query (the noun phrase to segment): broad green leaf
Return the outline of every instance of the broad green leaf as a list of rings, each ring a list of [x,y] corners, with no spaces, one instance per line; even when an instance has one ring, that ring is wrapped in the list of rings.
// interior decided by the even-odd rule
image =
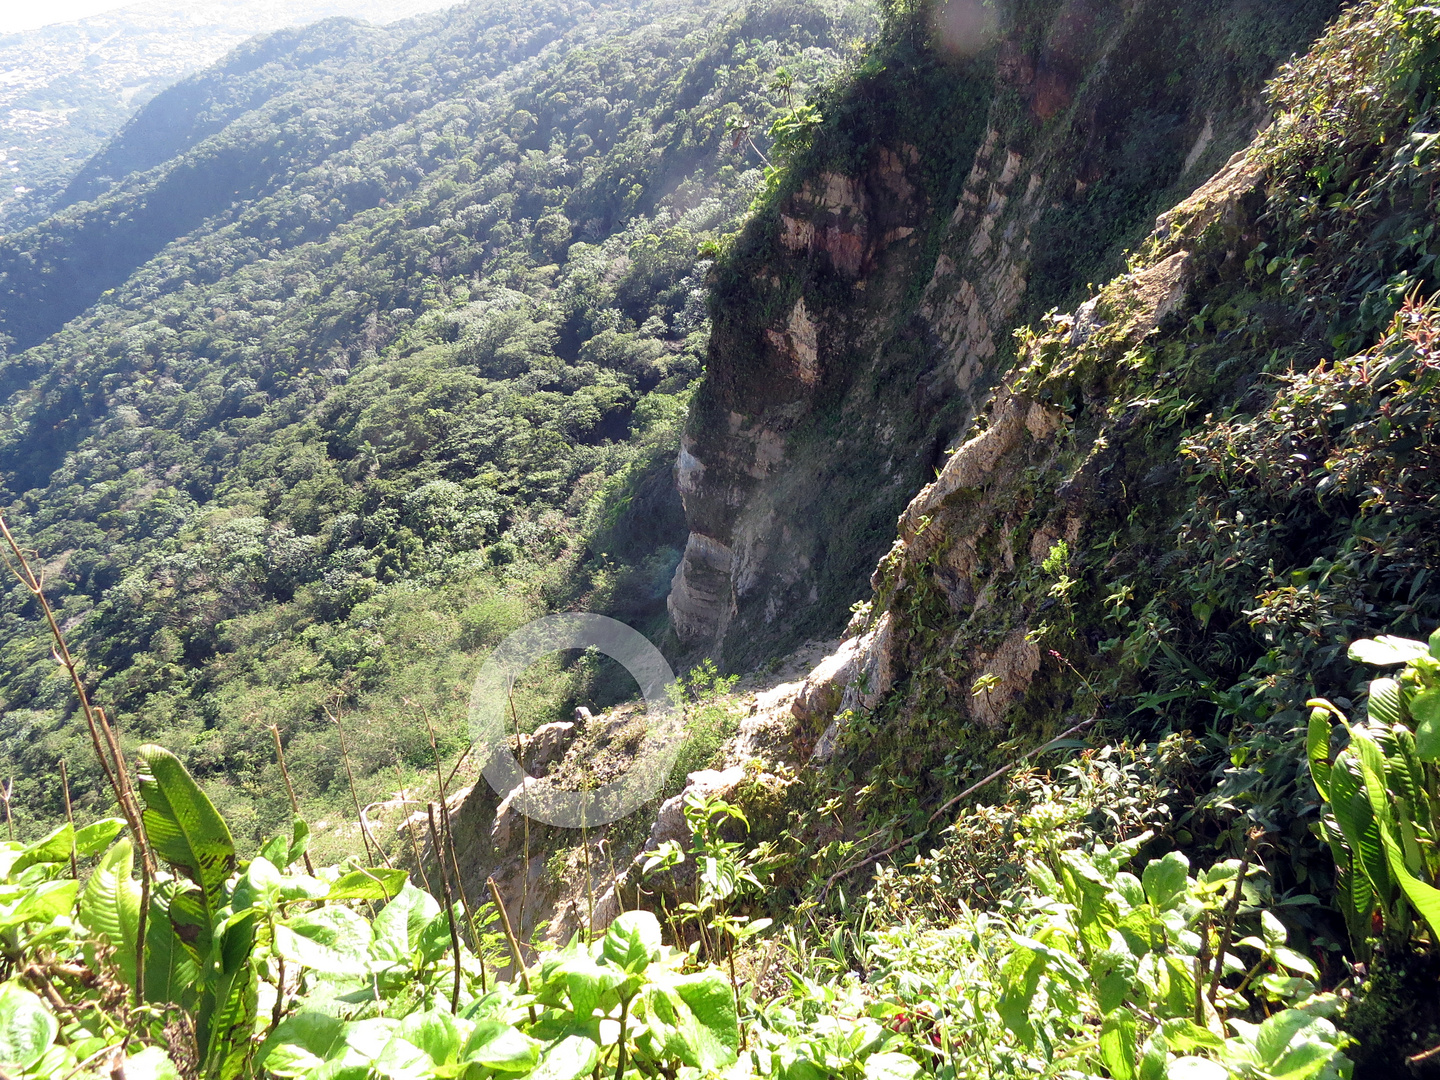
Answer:
[[[1229,1070],[1218,1062],[1208,1058],[1188,1056],[1175,1059],[1169,1062],[1165,1075],[1167,1080],[1228,1080],[1232,1075]]]
[[[709,969],[682,976],[668,976],[646,992],[646,1004],[659,1024],[651,1023],[651,1027],[667,1050],[686,1064],[708,1071],[724,1068],[735,1061],[739,1043],[739,1032],[733,991],[727,979],[719,970]]]
[[[1002,1021],[1027,1048],[1034,1046],[1035,1032],[1029,1017],[1029,1009],[1045,967],[1045,957],[1031,949],[1022,947],[1016,949],[1006,961],[1002,969],[1002,994],[996,1005],[996,1010]]]
[[[14,982],[6,982],[0,989],[0,1064],[24,1071],[37,1062],[54,1041],[59,1031],[58,1021],[46,1008],[38,996]]]
[[[1180,1017],[1164,1021],[1162,1028],[1166,1041],[1170,1049],[1182,1052],[1198,1049],[1209,1050],[1219,1050],[1224,1044],[1224,1040],[1213,1032],[1197,1024],[1191,1019]]]
[[[398,1024],[396,1020],[384,1017],[353,1022],[346,1025],[342,1036],[347,1047],[366,1060],[376,1058],[391,1039]]]
[[[1111,1075],[1116,1080],[1134,1080],[1136,1072],[1136,1057],[1137,1045],[1135,1016],[1129,1009],[1121,1007],[1107,1013],[1103,1018],[1099,1041],[1100,1058]]]
[[[251,908],[224,921],[218,935],[217,950],[219,963],[209,971],[204,992],[200,996],[196,1019],[197,1040],[211,1072],[220,1072],[222,1079],[235,1076],[230,1070],[233,1057],[246,1053],[257,1007],[255,967],[250,962],[258,913]]]
[[[579,1035],[569,1035],[542,1049],[538,1063],[531,1075],[531,1080],[578,1080],[591,1074],[599,1060],[599,1047],[592,1039]]]
[[[260,849],[258,857],[266,860],[278,868],[287,865],[285,861],[288,853],[289,843],[288,838],[282,834],[277,834],[269,839]]]
[[[18,874],[29,866],[39,864],[68,862],[74,845],[74,831],[71,825],[66,822],[26,848],[11,869],[11,874]]]
[[[1329,801],[1328,787],[1331,767],[1329,750],[1332,726],[1328,712],[1320,707],[1312,710],[1308,723],[1306,749],[1312,780],[1322,799]]]
[[[1270,1000],[1291,1000],[1312,996],[1316,989],[1316,984],[1309,979],[1275,974],[1265,974],[1255,981]]]
[[[146,806],[141,821],[153,852],[199,887],[195,890],[175,894],[169,906],[170,916],[183,939],[193,935],[192,943],[202,956],[208,952],[211,930],[217,913],[224,904],[224,883],[235,867],[235,847],[229,829],[208,798],[203,794],[175,755],[149,743],[138,750],[140,792]]]
[[[180,940],[166,911],[167,897],[161,890],[151,897],[146,933],[145,997],[147,1001],[157,1004],[188,1005],[193,998],[200,969],[195,956]]]
[[[498,1072],[526,1073],[532,1070],[539,1059],[541,1043],[502,1021],[486,1020],[478,1023],[459,1052],[459,1061],[475,1063]]]
[[[1296,1009],[1286,1009],[1265,1020],[1255,1033],[1253,1044],[1258,1064],[1268,1070],[1272,1069],[1292,1046],[1297,1038],[1305,1029],[1318,1024],[1329,1026],[1327,1021]]]
[[[345,1023],[337,1018],[314,1010],[303,1010],[283,1019],[261,1046],[255,1060],[257,1067],[281,1077],[300,1077],[318,1066],[344,1045],[343,1035]]]
[[[553,975],[564,986],[574,1014],[578,1022],[585,1023],[597,1010],[604,1012],[618,1004],[621,989],[628,980],[626,972],[617,966],[596,964],[587,954],[581,953],[560,966]]]
[[[73,909],[79,886],[73,879],[44,881],[29,887],[15,904],[6,910],[0,910],[0,927],[12,927],[34,921],[50,922],[62,915],[69,915]]]
[[[127,837],[115,844],[91,873],[80,900],[79,921],[92,932],[104,938],[114,950],[112,956],[126,985],[133,986],[135,981],[137,940],[141,897],[141,886],[132,878],[133,854],[132,841]]]
[[[1400,683],[1393,678],[1379,678],[1371,681],[1369,685],[1367,708],[1367,717],[1373,723],[1378,723],[1388,726],[1403,722],[1405,714],[1405,703]]]
[[[1338,757],[1330,778],[1331,807],[1349,849],[1356,861],[1356,869],[1361,870],[1375,892],[1387,907],[1392,901],[1395,887],[1380,841],[1380,833],[1367,792],[1363,785],[1360,761],[1348,747]]]
[[[1159,859],[1151,860],[1142,871],[1142,882],[1147,896],[1157,911],[1167,911],[1176,905],[1185,894],[1188,883],[1188,861],[1180,852],[1170,852]]]
[[[864,1062],[864,1075],[867,1080],[913,1080],[921,1071],[920,1065],[908,1056],[900,1053],[884,1052],[869,1056]]]
[[[168,1055],[160,1047],[150,1046],[125,1059],[123,1073],[126,1080],[181,1080],[180,1072]]]
[[[449,916],[442,910],[430,920],[421,931],[414,950],[424,963],[431,963],[450,952],[451,940],[449,933]]]
[[[1312,979],[1319,979],[1318,971],[1314,963],[1306,956],[1286,946],[1276,946],[1271,952],[1277,963],[1291,971],[1307,976]]]
[[[1436,889],[1413,875],[1405,865],[1403,852],[1388,826],[1382,828],[1382,840],[1391,870],[1407,898],[1429,925],[1434,940],[1440,940],[1440,889]]]
[[[379,913],[373,922],[374,950],[378,956],[400,962],[407,960],[418,946],[421,932],[440,912],[440,906],[429,894],[408,883],[400,891]]]
[[[333,901],[344,900],[366,900],[377,901],[388,900],[399,894],[408,881],[408,873],[403,869],[370,868],[356,870],[343,875],[333,883],[326,898]]]
[[[287,959],[325,974],[340,975],[360,975],[365,973],[372,936],[369,924],[355,912],[342,906],[329,906],[275,925],[275,946],[277,951]]]
[[[125,820],[118,818],[105,818],[78,829],[75,834],[75,845],[78,856],[88,858],[96,855],[105,850],[126,827]]]
[[[274,907],[278,898],[281,875],[277,867],[267,858],[262,855],[250,861],[234,886],[229,905],[237,912],[251,908],[266,910]]]
[[[1348,656],[1352,661],[1378,666],[1391,666],[1408,662],[1420,656],[1428,655],[1428,648],[1425,643],[1383,634],[1375,639],[1364,639],[1353,642],[1349,647]]]
[[[662,938],[660,926],[655,916],[647,911],[629,911],[621,914],[612,922],[603,940],[602,953],[606,960],[631,972],[643,971],[660,947]]]
[[[1283,923],[1268,909],[1261,912],[1261,927],[1264,946],[1267,950],[1272,950],[1276,947],[1284,944],[1288,939],[1288,932]]]
[[[1416,720],[1415,737],[1417,754],[1422,761],[1440,761],[1440,687],[1424,689],[1412,698],[1410,705],[1411,716]]]
[[[299,817],[293,819],[291,838],[285,865],[286,867],[300,860],[308,849],[311,832],[307,822]]]
[[[371,1068],[386,1080],[429,1080],[434,1074],[434,1063],[426,1052],[406,1039],[397,1036],[390,1039],[371,1062]]]
[[[1094,954],[1090,969],[1094,984],[1097,1002],[1102,1015],[1108,1014],[1119,1007],[1125,1000],[1138,971],[1138,959],[1131,951],[1124,936],[1119,931],[1111,930],[1108,935],[1110,940],[1109,947]]]
[[[450,1013],[432,1010],[412,1013],[403,1018],[395,1031],[395,1037],[404,1039],[423,1051],[434,1065],[442,1065],[455,1061],[462,1044],[462,1034],[456,1020]]]

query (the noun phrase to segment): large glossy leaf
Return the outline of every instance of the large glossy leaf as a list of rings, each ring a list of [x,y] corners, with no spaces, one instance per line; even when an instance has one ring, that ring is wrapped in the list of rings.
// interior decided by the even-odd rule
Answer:
[[[225,1080],[236,1075],[248,1048],[257,1008],[257,980],[251,958],[258,914],[252,908],[225,921],[220,931],[216,952],[218,963],[205,992],[201,997],[196,1021],[197,1039],[203,1049],[208,1072]]]
[[[685,1064],[708,1072],[724,1068],[736,1060],[739,1038],[735,1001],[731,985],[719,970],[711,969],[689,975],[669,977],[647,989],[645,998],[652,1034],[663,1043],[667,1054],[675,1056]]]
[[[142,824],[154,853],[195,884],[198,888],[174,895],[168,910],[180,936],[192,944],[201,956],[207,956],[214,919],[225,902],[224,883],[235,867],[235,845],[225,821],[172,753],[156,745],[145,745],[138,751],[140,790],[145,803]]]
[[[0,912],[0,928],[17,926],[33,921],[50,922],[62,915],[69,915],[73,909],[78,890],[78,882],[68,879],[44,881],[29,887],[17,901]]]
[[[579,1080],[590,1075],[599,1061],[599,1047],[592,1039],[581,1035],[569,1035],[546,1047],[541,1052],[538,1063],[530,1076],[530,1080]]]
[[[59,1031],[59,1023],[35,994],[12,981],[0,986],[0,1064],[23,1071],[37,1062],[53,1042]]]
[[[182,1080],[180,1072],[168,1055],[159,1046],[149,1046],[126,1058],[124,1062],[123,1073],[125,1080]]]
[[[1118,1008],[1104,1015],[1099,1040],[1100,1058],[1111,1075],[1116,1080],[1133,1080],[1136,1070],[1137,1043],[1135,1015],[1127,1008]]]
[[[374,952],[379,956],[399,962],[406,961],[418,946],[422,931],[440,912],[440,905],[427,893],[407,883],[400,891],[379,913],[373,922]]]
[[[1381,843],[1379,830],[1360,772],[1360,762],[1348,747],[1339,756],[1330,777],[1331,807],[1347,846],[1352,854],[1356,869],[1363,873],[1378,897],[1387,907],[1393,900],[1395,887]]]
[[[72,826],[67,822],[53,830],[40,840],[26,848],[12,868],[12,873],[17,874],[32,865],[47,863],[62,863],[68,861],[74,846],[75,833]]]
[[[1411,713],[1416,723],[1415,735],[1417,752],[1422,761],[1440,761],[1440,688],[1430,688],[1420,692],[1410,702]]]
[[[865,1059],[863,1069],[865,1080],[912,1080],[922,1072],[920,1065],[907,1055],[894,1052],[883,1052],[871,1055]]]
[[[1306,749],[1312,780],[1322,799],[1329,801],[1328,785],[1331,771],[1330,752],[1330,741],[1333,727],[1328,712],[1323,709],[1317,708],[1311,711],[1308,723]]]
[[[132,842],[127,838],[116,843],[91,873],[80,899],[79,919],[86,928],[105,939],[113,950],[112,956],[126,985],[134,985],[141,893],[140,885],[132,878],[133,856]]]
[[[459,1060],[476,1064],[502,1073],[528,1073],[533,1069],[539,1058],[541,1044],[508,1024],[493,1020],[485,1020],[478,1023],[459,1052]]]
[[[1421,915],[1429,926],[1434,940],[1440,940],[1440,889],[1436,889],[1412,874],[1406,866],[1402,851],[1391,829],[1387,826],[1382,831],[1382,840],[1391,869],[1410,903]]]
[[[1377,666],[1390,666],[1406,663],[1420,656],[1428,655],[1428,648],[1425,643],[1383,634],[1375,639],[1364,639],[1353,642],[1348,649],[1348,656],[1350,660]]]
[[[358,914],[344,906],[323,907],[275,926],[275,948],[286,959],[326,974],[341,975],[360,975],[366,972],[372,937],[370,925]]]
[[[187,1007],[194,1001],[200,968],[195,955],[180,940],[168,915],[168,890],[161,889],[152,895],[146,931],[145,998],[156,1005],[173,1004]]]
[[[344,1021],[316,1010],[303,1010],[284,1019],[266,1039],[257,1053],[254,1064],[266,1073],[286,1078],[303,1076],[319,1066],[343,1045]]]
[[[92,857],[103,852],[126,827],[125,820],[118,818],[104,818],[78,829],[75,834],[75,843],[77,854],[81,857]]]
[[[1157,911],[1167,911],[1178,903],[1186,892],[1189,865],[1184,855],[1178,852],[1169,852],[1163,858],[1151,860],[1142,871],[1142,882],[1146,895]]]
[[[655,916],[648,911],[629,911],[621,914],[612,922],[603,940],[602,954],[607,961],[631,972],[643,971],[661,945],[661,928]]]
[[[1370,681],[1367,705],[1367,717],[1373,723],[1377,722],[1386,725],[1401,723],[1405,717],[1405,704],[1400,682],[1391,678],[1381,678]]]
[[[399,894],[408,881],[408,874],[404,869],[368,868],[353,871],[343,875],[332,884],[327,899],[332,900],[364,900],[377,901],[388,900]]]

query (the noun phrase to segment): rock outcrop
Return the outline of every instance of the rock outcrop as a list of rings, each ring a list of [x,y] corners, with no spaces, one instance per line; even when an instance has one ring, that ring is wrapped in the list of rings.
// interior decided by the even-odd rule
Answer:
[[[866,108],[847,115],[850,167],[835,167],[846,151],[821,141],[717,271],[717,307],[706,381],[695,404],[675,469],[691,532],[668,601],[675,633],[688,648],[720,655],[739,669],[792,647],[799,636],[834,631],[889,542],[895,517],[942,465],[950,483],[1020,431],[1042,441],[1056,421],[1025,404],[1014,416],[996,414],[959,466],[948,456],[1015,359],[1012,330],[1119,269],[1119,254],[1166,204],[1180,203],[1252,135],[1264,118],[1258,89],[1276,61],[1307,44],[1337,7],[1331,0],[1282,4],[1263,15],[1274,53],[1258,55],[1227,47],[1242,0],[1198,12],[1147,0],[1111,6],[1066,0],[1047,4],[979,60],[914,62],[865,84]],[[1133,295],[1157,323],[1185,300],[1186,256],[1178,252],[1136,280]],[[1072,324],[1078,342],[1092,329],[1094,309],[1081,306]],[[927,511],[913,506],[902,529],[913,529]]]

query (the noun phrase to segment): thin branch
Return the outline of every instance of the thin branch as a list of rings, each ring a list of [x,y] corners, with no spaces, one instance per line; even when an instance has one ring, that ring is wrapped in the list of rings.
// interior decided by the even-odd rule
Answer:
[[[358,792],[350,762],[348,744],[343,727],[337,715],[333,714],[327,706],[322,706],[326,715],[335,725],[339,733],[341,743],[342,759],[346,770],[349,786],[357,816],[361,823],[362,840],[365,846],[367,858],[373,863],[374,859],[367,828],[365,824],[363,809],[358,797]]]
[[[448,875],[443,862],[443,855],[439,854],[440,841],[434,811],[434,803],[429,803],[427,809],[432,846],[436,850],[440,865],[442,883],[454,958],[454,984],[452,996],[452,1014],[458,1013],[458,1000],[461,982],[461,948],[458,931],[454,915],[454,903],[451,892]]]
[[[59,764],[64,802],[67,822],[70,826],[72,835],[70,853],[70,863],[72,876],[75,880],[79,880],[76,846],[74,836],[74,820],[72,803],[70,794],[67,764],[65,759],[61,757]]]
[[[277,760],[291,805],[294,818],[301,819],[300,809],[289,773],[277,725],[271,725],[270,728],[274,742]],[[302,852],[307,874],[314,877],[314,868],[308,849]]]

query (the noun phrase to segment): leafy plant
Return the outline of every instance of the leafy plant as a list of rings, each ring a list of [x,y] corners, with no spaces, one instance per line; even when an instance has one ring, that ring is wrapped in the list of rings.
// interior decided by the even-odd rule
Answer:
[[[1440,941],[1440,889],[1435,888],[1440,862],[1440,636],[1438,629],[1426,643],[1390,636],[1355,641],[1348,652],[1352,660],[1382,667],[1403,666],[1397,677],[1381,677],[1370,682],[1365,722],[1353,723],[1329,701],[1314,699],[1308,727],[1307,755],[1314,784],[1329,811],[1317,827],[1335,856],[1338,900],[1354,945],[1361,956],[1370,952],[1375,921],[1380,921],[1379,937],[1390,951],[1402,949],[1429,928],[1429,941]],[[1346,737],[1345,745],[1332,755],[1332,736],[1338,732]]]

